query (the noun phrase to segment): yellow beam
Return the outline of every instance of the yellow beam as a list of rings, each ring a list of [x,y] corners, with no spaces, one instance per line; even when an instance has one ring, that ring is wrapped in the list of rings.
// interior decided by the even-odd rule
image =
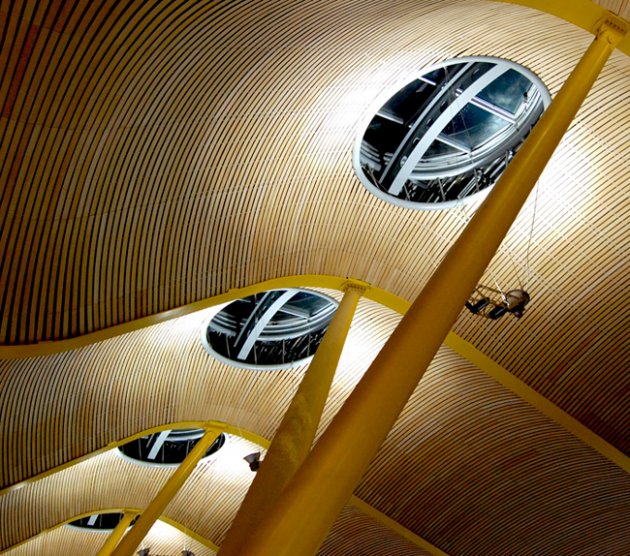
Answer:
[[[241,556],[311,556],[315,553],[341,509],[345,504],[447,335],[462,307],[492,258],[603,67],[622,35],[614,25],[604,25],[498,182],[449,251],[403,319],[278,500],[261,518],[260,523],[241,552]]]
[[[45,529],[34,535],[0,551],[0,554],[5,554],[12,550],[24,545],[35,539],[51,532],[62,526],[66,525],[73,521],[93,515],[97,513],[112,513],[114,512],[127,513],[134,515],[140,514],[142,510],[138,508],[101,508],[77,515],[53,526]],[[166,517],[161,516],[159,520],[172,526],[193,539],[214,551],[218,551],[218,546],[214,543],[205,538],[178,522]]]
[[[0,346],[0,358],[15,358],[58,353],[72,349],[74,344],[81,340],[81,345],[86,345],[192,313],[226,302],[274,288],[310,287],[343,290],[347,278],[328,275],[295,275],[263,282],[184,306],[176,310],[151,316],[74,339],[23,346]],[[539,410],[586,444],[630,474],[630,458],[549,401],[453,332],[449,332],[444,343],[508,389]],[[147,434],[151,434],[172,428],[219,428],[230,434],[234,434],[266,447],[266,440],[253,433],[225,423],[196,421],[163,425],[111,443],[96,451],[46,471],[14,485],[0,490],[0,495],[7,491],[61,470]],[[382,304],[403,316],[411,306],[410,302],[386,290],[370,285],[363,297]]]
[[[143,511],[134,526],[123,538],[116,548],[111,552],[112,556],[132,556],[153,525],[159,518],[169,504],[177,494],[200,460],[206,453],[217,437],[220,432],[208,430],[170,477],[147,508]]]
[[[123,517],[114,529],[98,552],[96,556],[109,556],[113,550],[118,544],[120,540],[126,532],[137,513],[128,512],[124,512]]]
[[[226,433],[243,438],[266,448],[269,443],[265,438],[257,434],[242,428],[218,421],[181,421],[146,429],[133,435],[109,443],[105,446],[85,455],[63,463],[27,479],[11,485],[0,490],[0,497],[10,491],[22,488],[30,483],[34,482],[88,460],[96,456],[127,443],[145,436],[173,429],[191,429],[220,430]]]
[[[465,358],[489,376],[523,400],[535,408],[571,434],[625,471],[630,474],[630,458],[600,437],[595,433],[502,367],[457,335],[450,333],[443,343]]]
[[[227,292],[170,310],[131,321],[77,337],[58,341],[48,341],[25,345],[0,345],[0,359],[11,360],[52,355],[83,347],[190,314],[218,305],[246,297],[266,290],[301,287],[317,287],[343,291],[349,278],[327,275],[294,275],[269,280],[241,288],[234,288]],[[370,287],[364,296],[385,305],[399,312],[406,302],[396,295],[380,289]],[[356,279],[355,283],[367,284]]]
[[[598,32],[599,26],[603,20],[612,16],[618,20],[625,21],[624,19],[616,15],[590,0],[494,0],[500,2],[521,5],[558,17],[594,35]],[[617,49],[630,56],[630,35],[626,35],[616,46]]]
[[[263,282],[183,306],[175,310],[155,315],[73,339],[22,346],[0,346],[0,358],[12,359],[40,355],[49,355],[75,349],[74,344],[81,340],[81,346],[90,344],[208,308],[212,306],[271,289],[305,287],[343,290],[348,278],[328,275],[295,275]],[[528,403],[532,405],[582,441],[621,468],[630,473],[630,458],[549,401],[453,332],[449,332],[444,342],[446,346],[452,349]],[[151,434],[174,428],[218,428],[266,447],[266,440],[252,432],[221,422],[188,421],[155,427],[119,441],[113,442],[96,451],[53,468],[14,485],[0,490],[0,495],[7,491],[61,470],[147,434]],[[381,304],[402,315],[408,311],[411,302],[371,284],[364,294],[366,298]]]
[[[349,504],[401,536],[433,556],[449,556],[449,555],[412,532],[354,495],[350,499]],[[4,554],[54,530],[73,521],[99,513],[111,513],[115,512],[128,513],[133,516],[139,514],[142,510],[138,508],[106,508],[83,513],[43,530],[37,534],[0,551],[0,554]],[[180,523],[162,515],[159,520],[172,526],[201,544],[216,552],[220,551],[219,546]]]
[[[143,436],[177,428],[203,428],[207,430],[220,430],[234,436],[240,436],[266,449],[270,446],[269,440],[252,432],[226,423],[215,421],[184,421],[152,428],[110,444],[105,448],[91,453],[83,457],[64,464],[0,491],[0,496],[12,490],[22,488],[26,485],[69,468],[90,458]],[[353,495],[348,502],[396,533],[406,538],[419,547],[426,550],[432,545],[357,497]],[[49,532],[62,525],[78,519],[102,512],[130,512],[139,515],[143,510],[136,508],[109,508],[96,510],[75,516],[63,522],[45,530],[0,552],[1,554],[25,543],[42,534]],[[162,514],[159,519],[171,525],[197,541],[215,551],[219,550],[218,546],[211,540],[205,538],[181,524]],[[435,552],[430,552],[436,556],[444,556],[445,553],[434,547]],[[401,299],[402,304],[408,303]]]
[[[377,521],[391,530],[427,552],[433,556],[449,556],[448,554],[417,535],[406,528],[396,521],[390,518],[372,506],[353,495],[349,502],[349,504],[355,507],[365,514]]]
[[[276,432],[268,451],[219,551],[219,556],[238,556],[242,545],[246,542],[248,535],[266,509],[272,505],[309,453],[320,421],[339,361],[355,312],[360,297],[367,288],[366,284],[349,281],[343,297],[313,358]]]

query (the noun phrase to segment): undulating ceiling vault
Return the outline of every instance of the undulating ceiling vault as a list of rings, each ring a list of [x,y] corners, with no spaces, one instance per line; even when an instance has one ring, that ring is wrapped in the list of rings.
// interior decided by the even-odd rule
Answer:
[[[0,435],[0,549],[12,555],[95,553],[105,538],[59,525],[87,512],[146,507],[172,470],[133,465],[111,449],[126,439],[173,424],[221,422],[230,437],[227,446],[199,467],[163,515],[162,536],[154,537],[152,554],[179,553],[185,543],[196,555],[211,554],[222,541],[253,475],[242,458],[271,439],[306,367],[263,372],[237,368],[212,357],[201,344],[201,326],[226,302],[271,287],[310,287],[339,300],[345,276],[372,285],[359,304],[319,430],[326,427],[479,204],[475,201],[442,211],[411,210],[389,204],[371,194],[354,173],[351,154],[363,121],[403,84],[432,64],[463,56],[493,56],[519,63],[538,76],[554,96],[593,37],[587,22],[604,7],[629,19],[628,0],[554,2],[555,16],[532,8],[544,3],[470,0],[146,1],[4,1],[0,6]],[[463,312],[319,552],[331,556],[626,555],[630,550],[630,389],[628,256],[630,155],[630,40],[628,36],[607,64],[481,282],[503,290],[522,287],[533,297],[524,318],[493,321]]]

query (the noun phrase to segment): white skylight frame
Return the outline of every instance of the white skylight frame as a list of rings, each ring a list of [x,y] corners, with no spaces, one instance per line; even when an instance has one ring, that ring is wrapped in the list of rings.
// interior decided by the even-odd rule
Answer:
[[[366,132],[379,111],[403,89],[415,81],[439,69],[459,64],[470,64],[480,62],[493,64],[497,70],[491,69],[492,75],[497,77],[511,69],[517,71],[531,82],[541,100],[544,112],[551,102],[551,96],[541,79],[529,69],[515,62],[496,57],[482,56],[470,56],[451,59],[426,67],[410,78],[397,84],[396,88],[386,95],[382,95],[374,102],[359,126],[352,156],[353,166],[360,181],[368,190],[381,199],[399,206],[416,210],[441,210],[481,200],[487,195],[496,181],[481,190],[457,199],[435,202],[418,202],[400,198],[376,186],[365,174],[361,158],[361,149]],[[425,179],[447,178],[464,174],[491,162],[501,160],[499,153],[505,153],[511,144],[519,146],[530,130],[523,126],[516,134],[509,133],[509,139],[497,137],[495,143],[481,153],[473,156],[468,164],[459,163],[438,169],[437,164],[439,157],[435,157],[436,165],[425,165],[426,171]],[[458,102],[459,108],[456,113],[459,114],[468,103],[463,101],[470,98],[475,99],[471,104],[478,106],[484,102],[479,103],[476,94],[480,93],[487,84],[484,79],[472,93],[467,95],[465,90],[460,93],[462,101]],[[442,122],[433,122],[441,129],[432,133],[432,139],[424,142],[424,153],[432,144],[442,128],[454,119],[444,117]],[[404,162],[406,173],[414,164],[414,160]],[[401,180],[396,179],[394,190],[398,189]],[[501,131],[504,135],[509,127]],[[423,118],[419,117],[417,123]],[[521,125],[525,122],[517,122]]]
[[[298,367],[309,363],[312,359],[314,354],[297,360],[283,363],[273,364],[253,364],[248,362],[230,358],[223,354],[216,351],[210,344],[207,338],[207,332],[211,322],[222,312],[219,311],[204,322],[201,332],[201,342],[208,353],[214,358],[228,365],[238,368],[259,371],[269,371],[286,370]],[[304,288],[280,288],[289,293],[288,297],[289,301],[291,296],[301,292],[310,294],[328,301],[334,308],[330,317],[334,316],[334,312],[338,306],[338,302],[328,295],[312,290]],[[287,327],[285,330],[276,326],[274,335],[278,338],[292,339],[296,337],[296,332]],[[305,328],[301,328],[299,333],[304,333]],[[260,292],[264,294],[275,290],[269,290],[269,292]],[[249,346],[252,342],[247,342]],[[228,303],[222,310],[229,305]]]

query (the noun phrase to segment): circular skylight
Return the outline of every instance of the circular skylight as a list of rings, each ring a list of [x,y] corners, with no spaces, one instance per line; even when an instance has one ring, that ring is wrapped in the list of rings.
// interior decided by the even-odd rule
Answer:
[[[300,289],[281,289],[259,293],[230,303],[215,315],[204,329],[202,340],[206,348],[212,355],[225,362],[241,367],[256,369],[275,369],[292,367],[305,361],[313,355],[319,345],[337,307],[337,302],[325,295],[312,291]]]
[[[127,457],[133,460],[154,465],[177,465],[182,462],[206,431],[202,429],[173,429],[147,435],[120,446],[118,450]],[[213,444],[209,448],[204,457],[207,457],[217,452],[226,442],[225,434],[220,434]]]
[[[69,526],[94,531],[110,531],[114,529],[122,519],[124,514],[119,512],[108,512],[106,513],[100,513],[81,518],[68,523]],[[139,516],[136,516],[130,525],[131,526],[136,521]]]
[[[550,102],[550,96],[540,79],[524,67],[501,58],[455,58],[424,70],[412,81],[396,92],[376,113],[361,131],[354,153],[354,168],[363,184],[380,198],[405,207],[427,209],[447,208],[487,192],[498,179]]]

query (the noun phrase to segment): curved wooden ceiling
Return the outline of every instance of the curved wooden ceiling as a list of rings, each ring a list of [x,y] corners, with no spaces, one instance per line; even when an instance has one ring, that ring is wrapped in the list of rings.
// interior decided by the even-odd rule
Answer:
[[[596,0],[596,3],[616,14],[619,15],[627,20],[630,20],[630,0]]]
[[[621,494],[630,491],[629,476],[449,349],[443,347],[356,492],[361,499],[449,554],[478,554],[478,539],[493,538],[484,554],[503,554],[528,541],[519,554],[536,554],[554,538],[556,554],[571,554],[576,541],[587,535],[592,540],[584,554],[621,553],[630,542],[625,524],[630,514],[630,498]],[[12,402],[2,412],[11,416],[2,429],[6,457],[2,468],[11,473],[3,478],[5,485],[33,476],[151,427],[178,421],[226,421],[232,431],[251,431],[256,435],[271,437],[304,369],[261,373],[233,368],[207,355],[200,341],[200,328],[216,307],[62,354],[46,357],[48,373],[34,380],[33,358],[4,362],[5,400]],[[0,494],[0,507],[6,519],[0,535],[9,547],[55,524],[100,507],[144,507],[170,471],[143,468],[127,463],[108,452]],[[219,545],[247,487],[242,481],[236,491],[221,485],[235,486],[234,478],[224,473],[236,465],[228,461],[221,473],[196,472],[165,515]],[[370,300],[361,300],[321,426],[325,427],[401,317]],[[352,520],[347,516],[332,537],[345,546],[356,535],[372,546],[392,536],[391,531],[373,540],[365,516]],[[234,461],[255,449],[248,443]],[[244,464],[240,463],[245,482],[252,477]],[[123,488],[119,481],[121,475],[129,477]],[[207,493],[217,491],[222,496],[209,498]],[[595,519],[598,535],[591,533]]]
[[[490,55],[508,58],[535,70],[554,95],[589,42],[591,35],[558,19],[521,6],[477,0],[295,2],[127,1],[66,1],[2,3],[0,75],[0,339],[4,346],[64,339],[108,328],[275,277],[311,274],[357,277],[410,301],[476,208],[468,205],[449,211],[408,211],[371,196],[353,175],[351,153],[358,124],[371,106],[422,66],[459,55]],[[626,554],[630,549],[630,483],[625,473],[494,382],[450,349],[443,348],[355,494],[449,554]],[[630,455],[630,384],[627,239],[628,225],[630,58],[615,52],[483,280],[509,290],[523,283],[534,299],[524,319],[491,322],[462,313],[453,331],[616,447]],[[198,342],[199,313],[65,353],[0,363],[2,486],[18,483],[151,427],[178,421],[220,420],[270,438],[302,372],[256,373],[230,368],[211,359]],[[364,299],[360,306],[324,421],[328,421],[399,319],[394,313]],[[44,526],[26,495],[87,462],[0,494],[0,502],[13,508],[1,540],[5,547],[81,512],[47,494],[59,520]],[[348,539],[357,538],[416,555],[401,539],[382,541],[392,533],[354,509],[345,509],[342,526],[325,542],[325,554],[347,554]],[[129,494],[144,502],[152,491],[146,483]],[[211,534],[201,514],[183,519]]]
[[[43,534],[13,549],[6,552],[7,556],[50,556],[88,554],[96,554],[109,535],[101,532],[86,532],[62,525],[49,532]],[[143,541],[143,547],[150,548],[150,553],[158,555],[180,555],[184,549],[192,551],[195,556],[214,556],[216,552],[165,522],[159,521]]]

